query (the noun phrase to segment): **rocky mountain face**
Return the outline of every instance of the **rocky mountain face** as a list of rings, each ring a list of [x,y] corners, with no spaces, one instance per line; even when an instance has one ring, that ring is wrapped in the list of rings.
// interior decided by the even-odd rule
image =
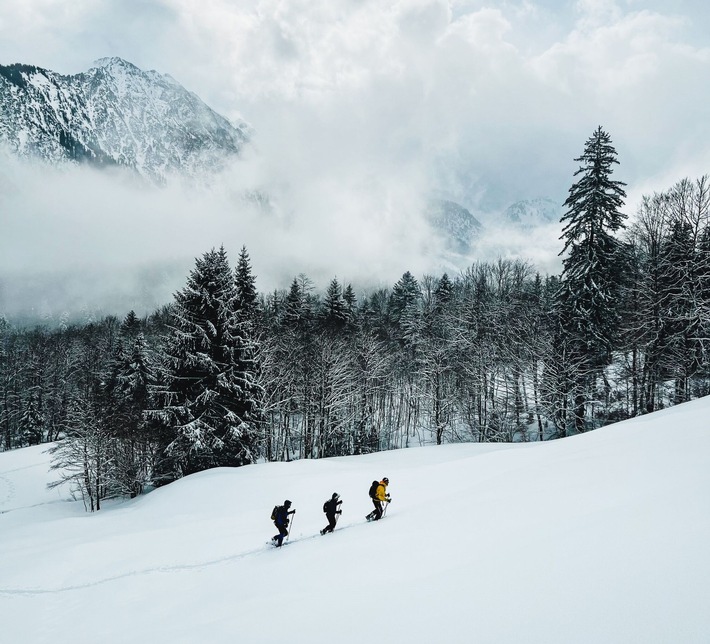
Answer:
[[[558,225],[564,208],[556,201],[544,197],[519,201],[500,211],[474,214],[468,209],[459,203],[441,198],[431,198],[427,204],[425,215],[431,227],[433,235],[441,244],[442,260],[447,264],[461,269],[467,267],[471,261],[485,257],[490,258],[492,252],[502,256],[525,256],[525,250],[519,246],[534,238],[537,229],[544,230],[551,225]]]
[[[68,161],[129,168],[150,181],[161,183],[171,174],[196,175],[207,169],[214,170],[227,158],[238,154],[249,138],[249,127],[243,122],[234,124],[218,114],[169,76],[153,71],[144,71],[118,57],[98,60],[87,72],[66,76],[34,66],[18,64],[0,67],[0,142],[19,155],[38,158],[51,162]]]
[[[443,199],[430,199],[427,205],[426,216],[433,228],[445,242],[446,250],[459,254],[466,254],[470,252],[472,243],[480,234],[482,230],[482,225],[470,211],[458,203]]]
[[[525,228],[534,228],[538,226],[548,224],[559,221],[562,214],[562,206],[558,203],[548,198],[536,198],[538,199],[525,200],[517,202],[508,207],[504,214],[504,218],[510,223]]]

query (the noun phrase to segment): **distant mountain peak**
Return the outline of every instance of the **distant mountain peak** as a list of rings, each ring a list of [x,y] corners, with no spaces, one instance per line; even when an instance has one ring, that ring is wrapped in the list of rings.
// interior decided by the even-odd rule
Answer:
[[[549,198],[543,197],[518,201],[507,208],[504,214],[506,221],[525,228],[530,228],[559,221],[562,213],[562,208],[559,203]]]
[[[84,162],[99,166],[113,165],[129,168],[151,181],[163,182],[170,174],[193,175],[220,167],[227,158],[237,155],[249,139],[246,123],[233,124],[210,108],[193,93],[185,89],[170,76],[153,71],[144,71],[118,56],[98,59],[86,72],[67,76],[31,65],[19,64],[0,66],[0,140],[16,154],[52,162]]]
[[[138,67],[122,58],[113,56],[114,57],[102,57],[94,61],[90,68],[104,68],[121,67],[140,73],[141,71]]]
[[[466,254],[470,252],[472,243],[480,234],[482,230],[482,225],[470,211],[456,202],[440,198],[430,198],[427,204],[426,214],[427,219],[444,243],[447,250],[460,254]]]

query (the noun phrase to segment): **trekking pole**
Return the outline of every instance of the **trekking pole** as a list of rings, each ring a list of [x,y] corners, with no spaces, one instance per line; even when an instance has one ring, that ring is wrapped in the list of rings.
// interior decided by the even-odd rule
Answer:
[[[295,521],[295,512],[294,510],[293,517],[291,520],[289,527],[287,531],[286,539],[285,539],[287,542],[290,536],[290,532],[293,526],[293,524]]]
[[[384,510],[382,515],[383,519],[386,514],[387,508],[390,502],[386,500]]]

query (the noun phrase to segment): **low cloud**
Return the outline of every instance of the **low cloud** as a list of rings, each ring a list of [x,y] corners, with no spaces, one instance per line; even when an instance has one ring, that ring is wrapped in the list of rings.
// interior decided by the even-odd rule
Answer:
[[[96,310],[121,314],[132,308],[145,313],[171,300],[172,293],[182,286],[196,256],[213,247],[224,246],[234,262],[243,244],[250,252],[260,291],[285,288],[296,274],[306,273],[323,289],[332,277],[365,285],[396,280],[406,269],[419,274],[434,267],[439,250],[423,217],[419,191],[405,188],[414,178],[387,181],[376,175],[302,177],[300,182],[272,181],[276,170],[259,158],[242,160],[205,184],[173,181],[163,188],[137,183],[134,178],[117,171],[100,171],[84,166],[69,165],[59,168],[14,159],[6,155],[0,159],[3,182],[0,204],[4,228],[0,243],[0,312],[12,316],[25,314],[52,317]]]
[[[542,196],[563,203],[585,142],[599,124],[609,132],[620,156],[615,178],[627,182],[627,212],[632,215],[643,193],[667,188],[683,176],[697,177],[710,171],[707,151],[710,51],[704,43],[710,8],[682,1],[672,15],[663,2],[587,1],[551,8],[548,0],[484,3],[478,0],[307,1],[263,0],[159,0],[55,3],[49,0],[6,0],[0,9],[0,63],[34,63],[66,74],[80,71],[102,56],[119,55],[143,68],[168,73],[228,118],[243,118],[254,127],[254,150],[205,188],[175,183],[165,188],[137,187],[120,177],[83,168],[47,169],[1,160],[0,307],[36,306],[38,289],[14,287],[31,274],[72,275],[60,283],[75,285],[65,302],[110,300],[103,293],[112,292],[123,307],[137,288],[144,307],[165,302],[182,283],[196,255],[223,243],[234,260],[242,243],[250,250],[261,291],[287,286],[292,276],[305,271],[322,289],[333,275],[341,281],[392,283],[407,269],[416,274],[438,271],[440,250],[420,213],[430,194],[457,201],[474,213],[495,220],[512,202]],[[494,255],[529,257],[543,272],[559,266],[557,231],[540,229],[521,238],[489,232],[475,259],[495,259]],[[243,195],[268,195],[267,207],[257,207]]]

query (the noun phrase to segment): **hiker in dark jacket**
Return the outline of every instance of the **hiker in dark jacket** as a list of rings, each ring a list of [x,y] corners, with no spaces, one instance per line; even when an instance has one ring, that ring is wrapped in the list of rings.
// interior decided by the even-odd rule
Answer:
[[[288,515],[295,513],[295,510],[288,510],[291,506],[291,500],[285,500],[283,505],[277,508],[274,523],[280,533],[271,538],[279,548],[282,544],[284,537],[288,535],[288,530],[289,520]]]
[[[323,508],[329,523],[325,528],[320,531],[320,534],[323,535],[328,532],[333,532],[337,521],[336,516],[342,514],[342,510],[337,507],[342,504],[342,500],[339,500],[339,496],[337,493],[333,493],[331,499],[325,502]]]

